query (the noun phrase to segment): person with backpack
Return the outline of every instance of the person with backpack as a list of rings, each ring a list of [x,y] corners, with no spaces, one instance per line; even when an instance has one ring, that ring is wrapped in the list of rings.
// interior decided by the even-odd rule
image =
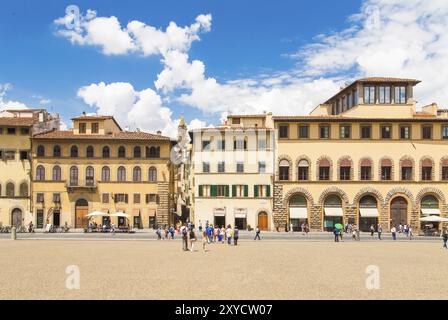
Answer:
[[[258,240],[262,240],[260,238],[260,234],[261,232],[259,226],[257,226],[255,230],[256,231],[256,235],[255,236],[254,241],[258,239]]]
[[[443,245],[443,247],[446,251],[448,248],[447,244],[448,240],[448,229],[445,228],[442,233]]]
[[[185,224],[181,227],[182,242],[183,244],[183,251],[188,251],[188,230]]]
[[[239,229],[235,226],[233,233],[234,245],[237,246],[239,237]]]

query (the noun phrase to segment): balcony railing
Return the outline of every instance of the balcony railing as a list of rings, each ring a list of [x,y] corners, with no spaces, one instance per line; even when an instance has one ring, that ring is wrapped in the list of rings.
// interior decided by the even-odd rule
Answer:
[[[92,189],[96,189],[97,187],[97,181],[93,180],[70,180],[72,181],[67,181],[66,186],[66,188],[71,189],[77,189],[81,188]]]

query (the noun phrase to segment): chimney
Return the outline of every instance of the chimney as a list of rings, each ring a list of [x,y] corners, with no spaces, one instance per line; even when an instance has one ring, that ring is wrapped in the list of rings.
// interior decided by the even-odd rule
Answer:
[[[157,135],[161,135],[163,133],[161,131],[157,131]]]
[[[83,118],[84,117],[86,116],[86,112],[84,110],[82,113]]]

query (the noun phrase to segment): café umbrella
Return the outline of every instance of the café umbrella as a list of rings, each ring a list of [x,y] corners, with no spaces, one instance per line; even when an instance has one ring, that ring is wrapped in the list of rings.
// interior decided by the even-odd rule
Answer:
[[[336,225],[335,223],[335,228],[339,230],[343,230],[343,225],[339,223],[337,223]]]
[[[86,216],[90,218],[91,217],[99,217],[108,216],[108,214],[104,212],[98,211],[94,211],[90,213]]]
[[[128,214],[121,212],[117,212],[109,215],[111,216],[109,217],[121,217],[129,219],[131,216]]]
[[[429,216],[421,218],[420,217],[420,221],[425,222],[448,222],[448,218],[444,218],[439,216]]]

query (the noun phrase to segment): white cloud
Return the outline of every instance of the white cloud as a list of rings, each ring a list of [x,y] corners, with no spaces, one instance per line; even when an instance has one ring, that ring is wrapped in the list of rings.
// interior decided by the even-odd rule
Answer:
[[[25,103],[22,103],[22,102],[5,99],[7,92],[13,88],[11,84],[7,83],[5,84],[0,84],[0,111],[6,110],[19,109],[26,109],[28,108]]]
[[[40,99],[39,102],[39,104],[43,106],[47,105],[51,103],[51,100],[49,99]]]

